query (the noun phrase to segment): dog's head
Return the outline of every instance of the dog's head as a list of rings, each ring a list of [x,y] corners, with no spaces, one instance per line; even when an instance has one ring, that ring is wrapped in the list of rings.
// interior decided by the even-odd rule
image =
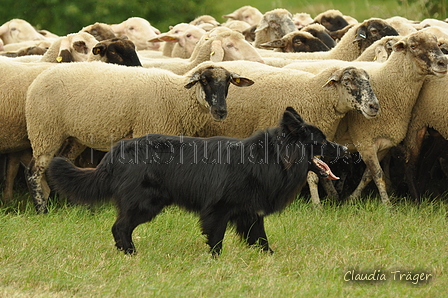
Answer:
[[[323,157],[334,159],[341,158],[347,154],[347,148],[333,142],[328,141],[322,131],[315,126],[305,122],[297,112],[291,107],[287,107],[284,113],[280,125],[282,132],[285,138],[281,151],[282,160],[286,168],[291,167],[293,163],[308,161],[308,170],[312,171],[321,177],[325,177],[331,179],[340,179],[332,173],[330,167],[320,158]]]

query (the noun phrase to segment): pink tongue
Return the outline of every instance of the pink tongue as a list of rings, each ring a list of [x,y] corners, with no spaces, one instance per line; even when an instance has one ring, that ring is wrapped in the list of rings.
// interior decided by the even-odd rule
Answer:
[[[340,178],[334,175],[330,168],[326,163],[321,160],[317,158],[319,164],[325,171],[328,175],[326,178],[328,179],[335,180],[339,180]]]

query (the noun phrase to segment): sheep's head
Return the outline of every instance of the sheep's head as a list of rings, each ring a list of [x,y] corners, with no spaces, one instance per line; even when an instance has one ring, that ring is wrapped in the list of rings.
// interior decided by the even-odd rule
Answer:
[[[315,37],[311,34],[307,32],[297,31],[296,32],[292,32],[286,35],[281,39],[261,44],[260,47],[263,48],[277,48],[284,52],[309,52],[324,51],[328,51],[329,49],[321,40]]]
[[[370,19],[365,21],[356,28],[356,34],[355,38],[353,42],[357,42],[360,52],[362,52],[376,41],[386,36],[397,36],[399,35],[397,31],[385,21],[380,19]]]
[[[343,15],[340,11],[336,10],[328,10],[324,12],[315,17],[314,22],[323,25],[327,30],[332,31],[336,31],[341,29],[349,25],[347,21],[345,20]]]
[[[297,31],[297,29],[292,19],[292,14],[288,11],[284,9],[275,9],[265,13],[255,32],[257,37],[258,32],[262,31],[266,31],[268,36],[269,36],[270,40],[279,39],[290,32]],[[264,40],[260,42],[265,42]]]
[[[414,62],[414,66],[419,74],[424,75],[429,75],[444,76],[447,72],[448,59],[442,52],[439,47],[437,37],[430,33],[422,31],[418,31],[401,39],[393,45],[393,52],[390,56],[403,53],[409,57]]]
[[[197,68],[189,78],[189,82],[185,86],[185,88],[189,89],[195,85],[197,86],[196,92],[197,100],[202,107],[209,110],[214,120],[221,121],[225,119],[227,115],[227,111],[226,100],[230,83],[239,87],[244,87],[252,85],[254,83],[252,80],[242,77],[237,74],[228,71],[222,67],[208,66]]]
[[[351,110],[358,110],[367,118],[374,118],[379,114],[380,108],[379,102],[371,86],[367,72],[365,70],[353,67],[347,67],[345,68],[338,68],[335,70],[331,70],[332,72],[330,77],[323,87],[327,88],[331,86],[338,88],[340,95],[340,100],[336,103],[335,108],[336,111],[343,114]]]
[[[126,38],[114,38],[112,39],[105,40],[95,45],[92,50],[92,55],[98,55],[102,61],[121,65],[132,66],[142,66],[136,52],[134,43]]]

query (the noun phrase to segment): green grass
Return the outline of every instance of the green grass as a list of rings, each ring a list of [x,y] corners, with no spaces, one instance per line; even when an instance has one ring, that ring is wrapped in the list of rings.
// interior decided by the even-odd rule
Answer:
[[[322,210],[313,209],[305,200],[299,199],[283,212],[266,217],[266,229],[274,255],[268,255],[255,248],[249,248],[238,239],[230,228],[225,235],[223,254],[216,260],[210,256],[196,216],[174,207],[168,208],[153,221],[139,226],[132,235],[139,254],[129,257],[115,250],[110,230],[115,218],[115,210],[111,203],[94,209],[70,205],[65,202],[51,202],[49,214],[36,215],[32,204],[25,194],[0,209],[0,296],[9,297],[219,297],[438,297],[444,296],[448,279],[446,273],[448,266],[447,203],[439,200],[425,202],[417,206],[400,199],[392,210],[382,206],[377,197],[351,205],[334,206],[328,203]],[[354,268],[358,272],[370,273],[378,270],[388,274],[386,282],[346,282],[343,275]],[[393,281],[390,272],[397,271],[415,273],[424,272],[432,274],[434,278],[427,283],[413,285],[409,282]]]

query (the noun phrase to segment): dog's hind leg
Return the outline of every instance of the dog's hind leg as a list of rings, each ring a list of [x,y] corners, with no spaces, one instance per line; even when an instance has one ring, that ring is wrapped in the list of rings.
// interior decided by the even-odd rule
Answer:
[[[132,240],[132,234],[134,229],[139,225],[143,223],[151,221],[164,208],[165,204],[151,204],[150,207],[152,208],[142,208],[143,202],[135,208],[131,209],[126,209],[121,206],[118,217],[112,228],[112,233],[114,237],[116,247],[120,250],[124,251],[125,254],[136,254],[137,252],[134,244]]]
[[[254,216],[244,215],[245,216],[240,216],[234,220],[236,227],[236,231],[238,235],[248,243],[248,245],[259,245],[263,250],[268,252],[273,253],[273,251],[269,246],[267,236],[264,227],[264,217],[258,215]]]

